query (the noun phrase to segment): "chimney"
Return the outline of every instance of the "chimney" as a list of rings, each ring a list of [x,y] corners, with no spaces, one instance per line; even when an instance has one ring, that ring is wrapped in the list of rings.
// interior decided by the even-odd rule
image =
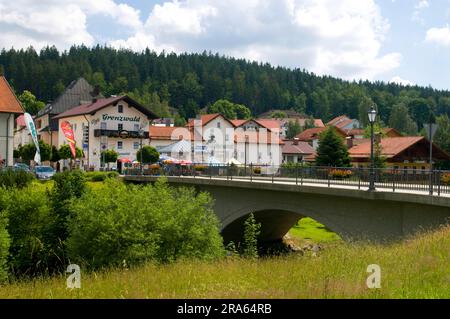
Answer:
[[[298,145],[299,143],[299,138],[295,137],[297,138],[294,138],[293,143],[293,145]]]
[[[348,150],[349,149],[353,147],[353,137],[350,136],[346,138]]]

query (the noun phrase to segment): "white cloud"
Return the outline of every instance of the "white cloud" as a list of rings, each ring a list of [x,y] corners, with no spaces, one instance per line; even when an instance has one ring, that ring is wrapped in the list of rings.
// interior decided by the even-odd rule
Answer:
[[[426,36],[426,42],[434,43],[443,46],[450,46],[450,28],[447,24],[447,26],[440,28],[432,28],[427,31]]]
[[[93,45],[95,41],[94,37],[87,31],[87,18],[91,15],[103,15],[111,17],[116,23],[136,31],[142,27],[142,23],[139,19],[139,11],[125,4],[117,4],[111,0],[67,0],[63,2],[56,0],[35,1],[31,0],[0,0],[0,26],[1,32],[0,47],[14,47],[19,48],[31,45],[38,49],[46,45],[55,45],[60,48],[66,48],[73,44],[80,44]]]
[[[421,0],[415,5],[415,9],[420,9],[418,10],[428,8],[430,5],[428,0]]]
[[[383,55],[380,52],[384,38],[389,28],[389,24],[381,15],[379,8],[373,0],[245,0],[218,1],[214,0],[187,0],[182,2],[173,0],[154,7],[141,31],[128,39],[112,42],[113,45],[127,46],[140,51],[148,39],[147,45],[152,48],[172,48],[178,52],[191,51],[200,52],[204,50],[286,66],[305,68],[320,74],[331,74],[350,79],[367,78],[371,79],[382,73],[389,71],[399,66],[401,58],[399,53],[394,52]],[[145,40],[136,44],[136,37]]]
[[[425,21],[422,17],[421,15],[422,11],[430,7],[430,4],[428,0],[420,0],[415,4],[413,13],[412,20],[417,22],[421,24],[421,25],[425,25]]]
[[[205,50],[284,66],[304,68],[319,74],[328,74],[350,79],[368,78],[372,79],[399,66],[402,56],[396,52],[380,53],[389,26],[388,21],[382,17],[378,5],[372,0],[230,0],[226,1],[212,0],[171,0],[155,6],[141,22],[139,11],[128,5],[111,0],[44,0],[40,1],[26,0],[0,0],[0,28],[2,32],[0,47],[26,47],[31,44],[38,49],[48,43],[64,49],[73,44],[93,45],[98,41],[89,31],[88,18],[97,15],[109,16],[113,23],[105,28],[122,26],[132,36],[107,40],[110,45],[129,48],[140,51],[146,48],[179,52],[201,52]]]
[[[410,85],[411,86],[415,85],[416,84],[410,81],[405,79],[404,79],[398,76],[395,76],[388,82],[393,83],[394,83],[406,86]]]

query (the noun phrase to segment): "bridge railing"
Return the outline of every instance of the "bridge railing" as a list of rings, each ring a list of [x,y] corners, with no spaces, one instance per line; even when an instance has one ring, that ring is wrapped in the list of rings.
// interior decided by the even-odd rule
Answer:
[[[209,166],[205,164],[195,164],[190,166],[170,165],[157,168],[138,170],[125,170],[124,175],[131,175],[174,176],[200,178],[218,178],[230,180],[242,180],[254,182],[281,183],[301,185],[308,184],[318,184],[329,187],[341,186],[368,190],[371,178],[371,169],[367,167],[354,168],[336,167],[322,167],[292,164],[277,166],[253,165],[223,165]],[[400,190],[422,192],[427,192],[431,195],[439,196],[445,194],[450,194],[450,171],[436,170],[380,168],[374,168],[373,176],[375,188],[394,192]]]

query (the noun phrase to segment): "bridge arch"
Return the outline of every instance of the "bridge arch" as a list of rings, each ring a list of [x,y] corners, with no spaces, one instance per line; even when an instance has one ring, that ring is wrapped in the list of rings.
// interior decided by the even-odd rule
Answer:
[[[252,212],[257,222],[261,224],[261,232],[259,239],[264,242],[270,242],[279,240],[288,233],[291,228],[295,226],[298,221],[305,217],[309,217],[324,225],[328,229],[336,233],[343,238],[346,236],[347,230],[338,224],[319,213],[307,211],[301,207],[287,207],[288,205],[281,204],[270,207],[263,207],[260,205],[247,206],[230,213],[228,217],[222,221],[222,233],[225,242],[233,241],[237,242],[241,241],[244,231],[244,222]]]

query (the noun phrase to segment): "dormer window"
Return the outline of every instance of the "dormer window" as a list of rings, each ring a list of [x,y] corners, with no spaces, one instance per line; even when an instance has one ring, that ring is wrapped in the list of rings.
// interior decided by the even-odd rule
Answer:
[[[123,113],[123,105],[119,104],[118,107],[118,113]]]

